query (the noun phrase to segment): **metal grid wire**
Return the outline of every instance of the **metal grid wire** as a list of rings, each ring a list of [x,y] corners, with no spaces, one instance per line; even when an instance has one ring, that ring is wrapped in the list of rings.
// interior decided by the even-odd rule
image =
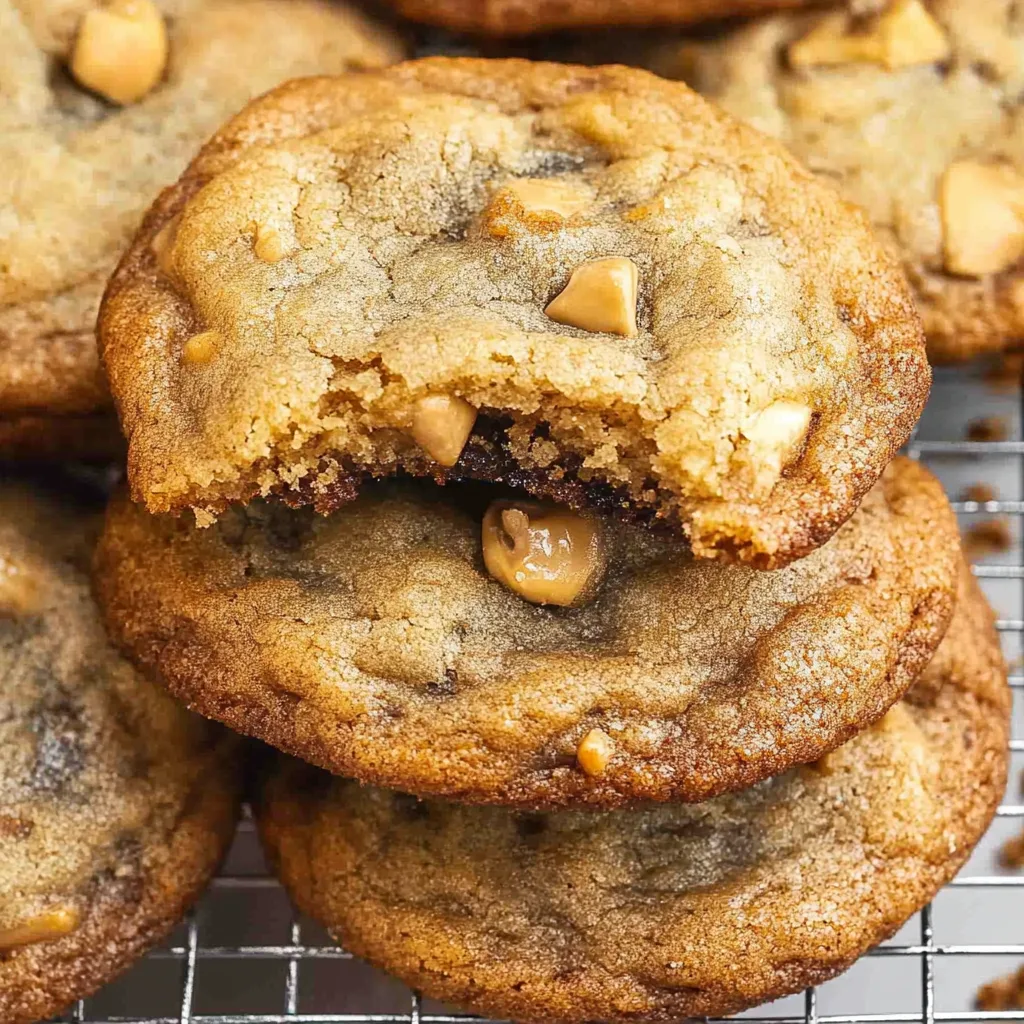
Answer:
[[[293,914],[277,882],[268,876],[260,861],[251,821],[242,821],[234,853],[202,905],[166,946],[153,952],[127,978],[90,1000],[78,1003],[64,1020],[81,1024],[457,1024],[471,1019],[428,1001],[376,973],[333,944],[312,922],[300,921]],[[997,874],[994,839],[980,858],[977,854],[957,879],[892,940],[874,950],[859,964],[876,965],[879,957],[895,963],[901,973],[893,986],[868,975],[866,986],[886,991],[888,1002],[882,1012],[828,1012],[819,989],[743,1015],[759,1024],[930,1024],[949,1021],[1024,1021],[1024,1011],[978,1011],[961,992],[960,1008],[939,1009],[936,982],[952,962],[974,957],[987,962],[968,986],[1005,973],[1024,960],[1024,872]],[[984,586],[1011,587],[1016,616],[1000,619],[999,626],[1013,669],[1015,712],[1010,789],[992,830],[1007,836],[1024,826],[1024,793],[1019,789],[1024,750],[1024,674],[1019,657],[1024,649],[1024,564],[1020,541],[1024,519],[1024,439],[1021,392],[999,400],[978,380],[973,381],[973,411],[961,407],[962,370],[937,376],[937,387],[945,385],[947,403],[909,446],[909,454],[926,462],[949,484],[942,467],[971,481],[984,478],[986,467],[997,460],[1014,474],[1014,496],[990,502],[955,501],[963,526],[997,515],[1009,517],[1015,538],[1011,556],[974,567]],[[992,901],[981,925],[988,938],[994,931],[1010,935],[1006,942],[957,941],[957,933],[939,940],[936,921],[939,899],[972,890],[955,923],[970,933],[973,908],[988,896]],[[968,413],[986,414],[1001,400],[1013,423],[1012,440],[977,442],[960,440]],[[306,981],[320,964],[334,983],[325,997],[306,999]],[[238,924],[241,937],[221,941]]]

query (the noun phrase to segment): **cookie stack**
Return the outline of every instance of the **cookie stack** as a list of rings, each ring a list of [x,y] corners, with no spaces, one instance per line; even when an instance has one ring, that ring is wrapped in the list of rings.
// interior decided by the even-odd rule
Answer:
[[[348,947],[429,995],[501,1018],[562,1021],[664,1019],[735,1011],[832,976],[897,928],[955,872],[989,822],[1005,782],[1008,688],[991,615],[962,562],[954,517],[936,480],[914,461],[893,457],[916,423],[930,384],[923,334],[901,269],[862,215],[775,144],[679,85],[634,69],[433,58],[357,75],[292,82],[254,102],[219,131],[153,207],[107,288],[100,317],[100,347],[127,442],[130,491],[112,501],[96,561],[97,589],[110,632],[140,669],[194,709],[295,756],[269,768],[256,807],[270,855],[299,906],[326,923]]]

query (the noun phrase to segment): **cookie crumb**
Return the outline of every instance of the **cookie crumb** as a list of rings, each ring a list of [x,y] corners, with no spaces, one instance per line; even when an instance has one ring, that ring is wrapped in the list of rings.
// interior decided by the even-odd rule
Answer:
[[[978,482],[967,486],[963,488],[960,494],[960,500],[967,502],[974,502],[981,504],[997,500],[998,494],[996,490],[989,484]]]
[[[1001,392],[1015,391],[1019,389],[1024,371],[1024,353],[1015,352],[1002,354],[987,370],[984,377],[985,381],[993,390]]]
[[[1024,830],[1020,834],[1008,840],[1001,846],[998,857],[998,863],[1005,868],[1019,870],[1024,868]]]
[[[1000,1011],[1024,1009],[1024,965],[1014,973],[985,984],[978,989],[975,999],[975,1008],[985,1011]]]
[[[985,557],[1007,551],[1011,547],[1012,537],[1008,520],[1004,516],[977,522],[964,531],[963,549],[968,561],[972,562]]]
[[[966,432],[966,438],[971,441],[978,442],[1003,441],[1009,437],[1009,427],[1005,417],[988,416],[975,419],[968,424]]]

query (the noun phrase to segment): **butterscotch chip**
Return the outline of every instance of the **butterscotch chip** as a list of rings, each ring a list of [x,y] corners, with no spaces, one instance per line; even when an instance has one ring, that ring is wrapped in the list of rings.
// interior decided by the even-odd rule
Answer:
[[[604,772],[614,753],[614,741],[602,729],[592,729],[582,740],[576,752],[577,761],[582,769],[590,776],[599,776]]]
[[[146,672],[155,672],[187,704],[284,750],[343,775],[407,792],[537,807],[579,804],[610,808],[640,800],[700,800],[754,783],[831,750],[898,700],[933,652],[948,623],[960,562],[957,522],[938,482],[918,463],[898,458],[833,539],[796,565],[770,573],[695,559],[677,537],[600,519],[606,579],[597,587],[590,556],[595,517],[580,518],[502,493],[482,521],[480,485],[379,482],[327,516],[269,501],[231,508],[207,529],[190,528],[181,517],[153,516],[123,495],[113,503],[96,560],[97,587],[112,633]],[[588,775],[577,760],[580,738],[595,727],[615,738],[615,755],[599,775]],[[563,544],[582,537],[564,574]]]
[[[545,307],[545,314],[553,320],[588,331],[610,333],[633,338],[637,333],[636,313],[638,276],[636,264],[632,260],[622,257],[610,257],[584,263],[574,269],[565,288]]]
[[[940,185],[946,267],[951,273],[981,277],[1006,270],[1018,261],[1024,252],[1024,174],[1007,164],[985,164],[972,161],[957,161],[946,170]]]
[[[174,278],[173,267],[170,262],[170,256],[172,249],[172,245],[178,225],[177,219],[173,219],[166,222],[152,239],[151,246],[157,265],[162,272],[169,277]]]
[[[427,455],[442,466],[449,467],[455,465],[467,442],[477,417],[477,410],[462,398],[448,395],[430,395],[420,399],[414,404],[410,429],[410,434]]]
[[[269,227],[261,226],[257,231],[254,243],[254,252],[258,259],[271,264],[279,262],[289,254],[289,249],[285,240],[277,229]]]
[[[951,48],[945,32],[919,0],[892,0],[889,6],[865,29],[855,27],[855,19],[849,14],[840,12],[817,23],[808,34],[789,46],[788,58],[794,68],[864,62],[876,62],[891,70],[913,65],[944,60],[949,56]]]
[[[44,942],[50,942],[68,935],[78,927],[80,917],[77,908],[68,906],[50,910],[13,927],[0,930],[0,951],[7,951],[23,946]]]
[[[153,89],[164,73],[168,57],[167,33],[162,14],[153,0],[112,0],[107,6],[88,10],[83,19],[72,51],[70,66],[72,73],[80,84],[121,105],[137,102]]]
[[[252,97],[289,78],[385,64],[402,56],[398,39],[337,0],[75,0],[0,0],[0,379],[0,457],[25,454],[62,461],[82,455],[93,459],[123,458],[123,444],[112,448],[111,435],[118,432],[107,382],[98,362],[95,326],[103,286],[154,196],[177,176],[211,131]],[[14,434],[9,425],[33,418],[45,443],[33,444],[27,427]],[[274,211],[260,210],[260,221],[271,219]],[[170,263],[157,263],[166,275]]]
[[[31,614],[38,608],[40,600],[39,585],[38,579],[34,575],[31,567],[20,564],[8,557],[0,554],[0,615],[9,616],[17,616]]]
[[[594,200],[574,185],[546,179],[520,179],[507,184],[502,191],[513,198],[527,214],[555,214],[561,219],[566,220],[583,210]]]
[[[749,442],[749,457],[759,472],[767,474],[770,478],[777,479],[782,470],[791,462],[806,438],[813,414],[811,409],[805,404],[780,399],[755,415],[750,422],[742,428],[743,435]]]
[[[881,3],[848,0],[827,10],[775,15],[710,34],[701,40],[659,33],[630,41],[623,38],[577,45],[571,56],[591,61],[625,60],[685,80],[740,118],[782,140],[803,163],[867,212],[880,238],[902,262],[914,289],[933,361],[959,360],[1012,347],[1024,340],[1024,278],[1020,180],[1024,173],[1018,136],[1024,83],[1024,24],[1012,0],[928,0]]]
[[[206,331],[189,338],[183,346],[181,359],[183,363],[195,365],[204,365],[212,361],[222,340],[216,331]]]
[[[524,815],[501,808],[428,801],[413,804],[407,797],[328,775],[283,758],[257,803],[256,814],[270,857],[298,908],[321,922],[351,950],[431,998],[496,1019],[567,1022],[671,1021],[727,1015],[832,978],[916,913],[964,863],[996,811],[1006,776],[1009,696],[991,613],[972,579],[965,578],[964,597],[946,639],[909,699],[826,758],[829,764],[800,767],[747,790],[694,806],[667,803],[604,814],[566,811]]]
[[[697,556],[777,568],[811,551],[843,522],[906,437],[925,400],[929,373],[909,290],[860,215],[796,165],[779,146],[729,120],[684,87],[630,69],[436,58],[376,73],[308,80],[257,100],[219,133],[157,207],[108,289],[101,345],[131,446],[131,487],[152,513],[193,507],[218,516],[230,503],[275,495],[328,510],[353,497],[366,480],[400,473],[443,480],[513,481],[536,498],[657,524],[686,536]],[[425,394],[457,395],[480,412],[455,467],[442,466],[410,433],[410,409]],[[273,279],[251,254],[252,231],[271,216],[300,234],[302,274]],[[755,418],[779,402],[814,411],[806,441],[763,447],[747,436]],[[215,324],[224,341],[205,385],[172,358],[194,323]],[[173,282],[154,272],[150,238],[177,215]]]
[[[551,232],[563,229],[569,221],[593,204],[594,198],[588,186],[580,182],[540,178],[523,178],[510,181],[501,186],[481,214],[481,223],[486,233],[496,238],[505,238],[518,232]]]
[[[0,1019],[6,1024],[28,1024],[53,1018],[71,1002],[87,996],[130,965],[173,928],[213,874],[233,834],[241,779],[238,743],[215,726],[186,711],[159,688],[140,677],[109,642],[92,599],[89,573],[102,506],[81,490],[63,489],[58,473],[47,475],[47,497],[7,476],[0,488],[0,545],[6,564],[29,568],[43,601],[23,612],[9,607],[0,618],[0,921]]]

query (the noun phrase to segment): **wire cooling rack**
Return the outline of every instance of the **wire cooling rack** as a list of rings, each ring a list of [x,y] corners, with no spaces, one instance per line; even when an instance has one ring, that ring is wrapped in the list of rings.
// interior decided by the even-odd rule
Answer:
[[[1024,794],[1020,789],[1024,757],[1024,567],[1020,532],[1024,516],[1024,437],[1020,388],[994,389],[981,374],[962,370],[937,372],[933,396],[909,453],[927,463],[942,479],[955,500],[967,485],[984,483],[999,493],[996,501],[955,501],[964,529],[1000,516],[1010,527],[1011,546],[982,560],[975,569],[997,612],[1006,655],[1013,667],[1014,715],[1010,788],[993,826],[959,877],[889,942],[871,952],[840,979],[744,1015],[763,1024],[893,1024],[959,1021],[1024,1021],[1024,1010],[982,1011],[972,1008],[977,987],[1024,964],[1024,873],[998,867],[997,852],[1002,843],[1024,828]],[[243,821],[224,870],[196,911],[167,943],[98,995],[73,1007],[65,1021],[116,1024],[459,1024],[468,1018],[419,996],[333,945],[319,927],[294,915],[280,886],[266,873],[251,822]],[[968,424],[979,416],[994,416],[1007,426],[1007,440],[965,441]]]

